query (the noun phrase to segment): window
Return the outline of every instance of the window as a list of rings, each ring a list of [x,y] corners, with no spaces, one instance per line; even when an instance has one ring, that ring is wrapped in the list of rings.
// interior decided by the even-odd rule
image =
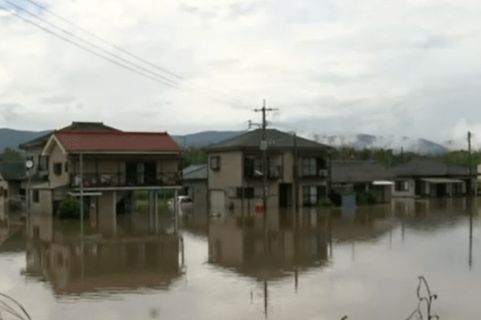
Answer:
[[[316,158],[302,158],[301,167],[301,175],[305,177],[308,176],[317,176],[317,163]]]
[[[262,177],[263,173],[262,162],[261,158],[257,157],[253,157],[251,156],[245,158],[245,165],[244,169],[245,171],[245,176],[250,178],[255,177]]]
[[[210,169],[216,171],[220,170],[220,156],[211,156],[209,160],[210,165]]]
[[[37,190],[33,190],[32,193],[32,200],[34,203],[38,203],[39,201],[39,191]]]
[[[318,204],[319,194],[319,190],[317,186],[303,186],[303,204],[306,206],[315,206]]]
[[[236,197],[239,198],[250,199],[254,198],[254,188],[252,187],[247,187],[243,188],[236,188]]]
[[[244,161],[244,176],[248,178],[259,178],[263,177],[263,170],[264,172],[262,158],[253,156],[247,156]],[[279,178],[281,175],[282,166],[276,164],[273,158],[267,158],[268,166],[268,178]]]
[[[68,173],[69,165],[68,167],[68,162],[65,162],[64,167],[64,172]]]
[[[55,175],[61,175],[62,173],[62,164],[63,163],[57,162],[53,164],[53,171]]]
[[[400,181],[395,181],[395,191],[402,192],[407,191],[409,190],[409,186],[407,181],[398,180]]]

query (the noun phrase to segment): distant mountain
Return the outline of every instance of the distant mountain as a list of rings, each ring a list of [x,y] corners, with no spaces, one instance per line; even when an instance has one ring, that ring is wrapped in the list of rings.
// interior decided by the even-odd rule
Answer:
[[[428,155],[440,154],[448,152],[450,148],[440,144],[424,139],[390,135],[391,136],[377,136],[365,134],[359,134],[355,135],[314,135],[315,140],[335,147],[346,146],[351,146],[358,150],[376,148],[391,149],[396,152],[400,152],[401,150],[423,154],[430,154]]]
[[[176,141],[181,147],[205,147],[219,142],[224,140],[229,139],[244,133],[244,131],[205,131],[196,133],[184,135],[174,135],[173,137]]]
[[[0,128],[0,152],[2,152],[5,148],[18,149],[18,145],[20,144],[36,138],[49,132],[50,131],[27,131],[17,130],[5,128]]]
[[[458,143],[451,142],[444,144],[436,143],[425,139],[413,138],[392,135],[386,136],[378,136],[366,134],[348,135],[326,135],[312,134],[307,137],[316,140],[321,143],[327,144],[335,147],[344,146],[351,146],[356,149],[377,148],[391,149],[396,152],[400,152],[401,149],[422,154],[441,154],[457,148]],[[184,135],[174,135],[173,137],[181,147],[205,147],[239,135],[246,131],[204,131],[196,133]],[[4,128],[0,130],[0,152],[7,147],[17,149],[19,144],[26,142],[49,132],[50,131],[23,131]]]

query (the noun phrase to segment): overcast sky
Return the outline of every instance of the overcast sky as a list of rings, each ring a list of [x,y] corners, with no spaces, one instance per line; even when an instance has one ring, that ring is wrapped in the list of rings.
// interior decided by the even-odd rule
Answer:
[[[481,138],[481,2],[473,0],[408,0],[400,1],[378,0],[272,0],[268,1],[254,0],[37,0],[54,12],[133,53],[182,77],[173,79],[177,88],[169,87],[123,69],[61,40],[21,20],[10,12],[0,9],[0,127],[27,129],[59,128],[73,120],[102,121],[125,130],[167,130],[173,134],[215,129],[246,129],[248,119],[257,120],[260,115],[250,111],[267,99],[267,105],[281,109],[269,117],[275,125],[286,129],[321,133],[363,133],[423,137],[439,141],[463,137],[470,128]],[[69,25],[24,0],[8,0],[77,35],[85,37]],[[5,1],[0,0],[0,6],[13,8],[26,18],[34,19]]]

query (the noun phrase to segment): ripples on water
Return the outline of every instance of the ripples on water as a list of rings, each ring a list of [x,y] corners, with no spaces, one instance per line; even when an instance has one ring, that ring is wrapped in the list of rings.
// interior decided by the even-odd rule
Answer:
[[[80,235],[79,221],[60,221],[44,216],[33,216],[27,227],[14,215],[0,215],[0,290],[22,302],[34,319],[84,319],[87,315],[93,319],[337,319],[347,314],[350,319],[405,319],[417,304],[416,293],[418,275],[426,275],[433,291],[440,296],[433,307],[442,319],[477,319],[479,310],[477,298],[481,295],[480,278],[479,213],[481,200],[459,198],[446,200],[399,200],[390,205],[361,208],[352,211],[303,209],[296,215],[293,211],[269,209],[266,217],[252,212],[226,212],[222,217],[209,217],[205,208],[184,208],[179,230],[174,230],[170,211],[161,212],[156,220],[141,213],[119,216],[115,226],[98,226],[87,220],[84,235]]]

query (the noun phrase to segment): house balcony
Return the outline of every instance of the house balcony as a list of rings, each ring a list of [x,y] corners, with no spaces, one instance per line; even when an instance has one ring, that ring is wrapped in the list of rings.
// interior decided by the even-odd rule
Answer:
[[[83,187],[87,189],[98,188],[111,188],[134,187],[151,187],[174,186],[182,185],[182,180],[179,172],[164,172],[153,175],[142,174],[128,175],[122,172],[100,172],[96,173],[83,173]],[[73,188],[80,188],[80,175],[76,174],[72,174],[70,177],[70,186]]]
[[[271,165],[268,170],[268,174],[267,178],[273,180],[282,178],[283,169],[281,165]],[[263,174],[261,169],[247,168],[246,167],[244,171],[245,173],[245,178],[248,179],[257,180],[262,180],[263,178]]]
[[[328,178],[328,170],[326,169],[321,169],[316,171],[310,172],[302,172],[302,170],[300,170],[299,178],[308,180],[310,179],[315,180],[313,179],[320,180],[318,179],[325,180]]]

